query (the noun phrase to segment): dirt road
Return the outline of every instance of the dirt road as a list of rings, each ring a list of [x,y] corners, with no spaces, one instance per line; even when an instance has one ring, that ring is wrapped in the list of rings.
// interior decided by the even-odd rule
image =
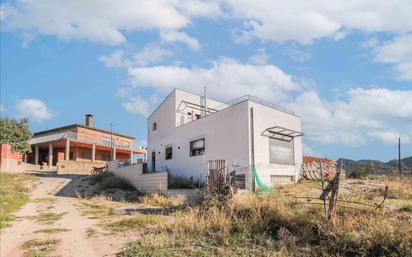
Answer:
[[[80,200],[79,198],[67,196],[55,196],[61,194],[63,188],[73,187],[72,182],[74,177],[68,177],[49,176],[45,177],[41,177],[35,182],[33,191],[31,193],[29,202],[14,214],[18,217],[16,221],[12,222],[10,227],[6,227],[0,231],[0,257],[22,256],[30,250],[30,247],[36,247],[36,242],[54,242],[52,249],[48,254],[52,256],[72,257],[77,256],[113,256],[127,243],[123,236],[115,235],[98,235],[90,236],[90,231],[98,225],[99,219],[91,219],[82,215],[76,206]],[[122,237],[122,241],[115,237]]]

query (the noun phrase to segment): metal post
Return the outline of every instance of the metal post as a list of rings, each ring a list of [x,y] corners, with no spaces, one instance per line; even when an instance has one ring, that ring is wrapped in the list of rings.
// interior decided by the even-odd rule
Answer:
[[[112,160],[116,159],[112,156],[114,156],[113,143],[113,132],[112,123],[110,123],[111,139],[111,145],[110,143],[111,149],[111,160]]]
[[[251,169],[252,177],[252,190],[254,193],[255,189],[255,175],[253,170],[255,166],[254,146],[254,122],[253,107],[251,107],[250,110],[250,121],[251,139],[251,161],[252,165]]]
[[[401,166],[401,140],[399,136],[398,143],[398,165],[399,173],[401,176],[402,171]]]

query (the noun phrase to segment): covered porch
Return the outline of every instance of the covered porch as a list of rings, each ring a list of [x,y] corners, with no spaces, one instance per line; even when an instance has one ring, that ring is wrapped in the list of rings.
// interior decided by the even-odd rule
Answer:
[[[113,147],[102,145],[76,141],[66,138],[53,141],[40,143],[32,145],[32,153],[27,156],[27,163],[48,165],[50,168],[57,165],[59,161],[73,161],[97,163],[103,164],[111,160],[118,160],[121,162],[132,161],[136,155],[145,155],[143,151],[135,149],[117,147]]]

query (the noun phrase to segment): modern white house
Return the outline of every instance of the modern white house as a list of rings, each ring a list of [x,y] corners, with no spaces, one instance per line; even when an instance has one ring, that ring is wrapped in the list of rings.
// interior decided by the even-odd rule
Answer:
[[[290,111],[250,96],[244,96],[227,103],[219,102],[206,97],[175,88],[155,110],[148,118],[148,130],[147,167],[149,172],[167,171],[174,176],[181,176],[206,182],[210,168],[223,167],[229,172],[235,171],[237,178],[245,189],[252,189],[257,181],[269,186],[276,184],[292,183],[297,181],[302,163],[301,119]],[[256,168],[256,175],[251,171],[254,163]]]

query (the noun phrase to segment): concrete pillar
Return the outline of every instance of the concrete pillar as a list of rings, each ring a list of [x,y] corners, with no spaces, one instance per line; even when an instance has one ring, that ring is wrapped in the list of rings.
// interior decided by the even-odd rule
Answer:
[[[133,163],[133,144],[130,144],[130,163]]]
[[[96,146],[94,143],[92,146],[92,162],[95,162],[96,150]]]
[[[65,148],[65,160],[68,161],[70,160],[70,139],[67,138]]]
[[[35,164],[37,165],[39,161],[39,149],[38,145],[35,145],[34,148],[34,157],[35,161],[34,159],[34,164]]]
[[[113,155],[112,160],[116,160],[116,149],[114,146],[113,151]]]
[[[52,143],[49,143],[49,149],[48,153],[49,155],[48,162],[49,168],[52,168],[53,162],[53,147]]]

